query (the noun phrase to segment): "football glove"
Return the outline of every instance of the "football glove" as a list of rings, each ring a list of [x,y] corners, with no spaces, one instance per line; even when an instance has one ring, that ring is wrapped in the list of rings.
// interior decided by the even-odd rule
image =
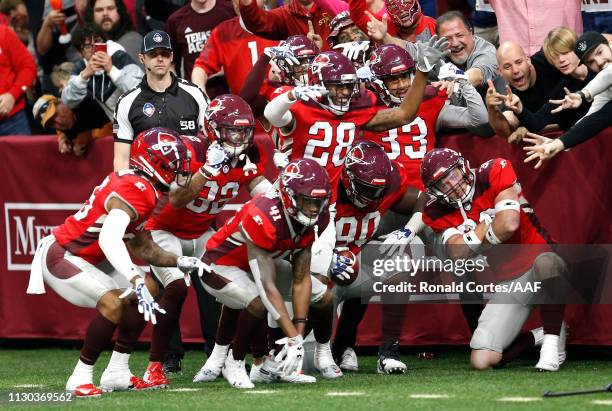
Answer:
[[[156,302],[146,286],[144,278],[140,277],[135,280],[134,287],[126,290],[119,298],[122,298],[128,295],[133,291],[136,293],[138,304],[138,309],[139,313],[143,314],[145,321],[151,321],[152,324],[157,324],[155,311],[164,314],[167,312]]]
[[[195,257],[185,256],[180,256],[177,261],[177,268],[185,274],[185,282],[188,287],[190,286],[190,274],[193,272],[197,272],[198,276],[202,277],[204,270],[204,263],[199,259]]]
[[[478,224],[472,220],[471,219],[467,219],[463,221],[463,223],[458,226],[457,227],[457,231],[458,230],[462,233],[467,233],[467,232],[475,230]]]
[[[264,50],[264,54],[266,55],[276,62],[283,61],[287,66],[299,65],[299,62],[292,51],[289,46],[279,45],[280,46],[266,47]]]
[[[412,241],[415,236],[414,232],[408,228],[404,227],[404,228],[396,230],[380,238],[385,238],[380,248],[380,252],[388,257],[394,256],[398,253],[400,254],[404,254],[407,245]]]
[[[425,73],[431,71],[443,58],[447,53],[449,46],[448,40],[444,37],[439,37],[435,35],[431,37],[427,43],[417,42],[417,69],[420,71]]]
[[[296,100],[308,101],[312,100],[316,101],[329,93],[325,86],[319,85],[309,85],[307,86],[299,86],[294,88],[291,92]]]
[[[275,150],[274,153],[273,158],[273,162],[276,168],[280,169],[284,169],[288,164],[289,163],[289,159],[286,153],[284,153],[278,150]]]
[[[336,247],[334,251],[330,268],[330,275],[342,281],[349,280],[354,272],[352,265],[356,262],[345,256],[339,255],[340,252],[350,250],[346,247]]]
[[[205,164],[201,166],[199,171],[208,179],[213,178],[219,175],[224,164],[229,160],[229,156],[219,143],[215,141],[208,148],[206,154],[206,160]]]
[[[299,333],[296,337],[284,338],[276,341],[276,344],[285,344],[282,350],[276,355],[275,360],[280,363],[276,371],[285,375],[289,375],[295,372],[301,373],[304,355],[303,340],[302,336]]]
[[[333,47],[334,50],[338,50],[352,61],[357,62],[364,64],[365,62],[365,57],[370,47],[370,41],[356,41],[352,42],[342,43]]]
[[[359,80],[367,83],[376,81],[377,79],[375,75],[372,71],[370,67],[371,66],[365,65],[356,70],[356,73]]]

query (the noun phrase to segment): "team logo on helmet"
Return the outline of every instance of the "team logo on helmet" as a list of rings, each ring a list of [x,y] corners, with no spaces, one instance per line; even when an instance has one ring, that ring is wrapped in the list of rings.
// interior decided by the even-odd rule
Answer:
[[[345,160],[345,164],[348,168],[349,167],[355,164],[366,164],[365,157],[363,150],[360,146],[355,146],[347,155],[346,159]]]
[[[284,184],[286,184],[294,179],[298,179],[303,178],[303,176],[300,171],[299,165],[295,163],[292,163],[287,166],[284,171],[282,176],[282,180]]]
[[[333,66],[333,64],[332,64],[329,56],[325,54],[318,54],[320,55],[316,56],[311,65],[311,70],[313,74],[317,74],[321,72],[323,68]]]
[[[163,155],[167,155],[173,151],[176,151],[176,147],[178,142],[175,136],[168,133],[163,132],[159,131],[158,134],[158,143],[152,145],[152,148],[161,152]]]
[[[206,119],[210,119],[215,113],[219,112],[225,108],[225,107],[220,99],[214,99],[208,106],[206,110],[205,115]]]
[[[143,105],[143,115],[144,113],[147,117],[151,117],[155,112],[155,107],[152,103],[148,102]]]

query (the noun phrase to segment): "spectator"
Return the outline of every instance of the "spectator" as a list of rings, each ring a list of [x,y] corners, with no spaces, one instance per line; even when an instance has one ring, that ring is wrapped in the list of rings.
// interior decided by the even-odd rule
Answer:
[[[51,74],[51,80],[54,86],[61,92],[67,85],[70,80],[71,75],[74,69],[74,62],[66,62],[54,67]]]
[[[391,37],[395,36],[402,40],[414,43],[417,41],[428,41],[436,32],[436,20],[423,14],[418,0],[386,0],[386,9],[392,24],[385,28]],[[381,23],[387,26],[387,21],[382,21],[384,16],[380,17],[375,16],[372,12],[374,10],[368,10],[369,6],[365,0],[349,0],[349,6],[351,18],[362,31],[368,32],[369,23]],[[386,44],[392,41],[385,41]],[[402,45],[394,42],[395,44]]]
[[[470,82],[474,87],[478,88],[485,85],[489,79],[495,80],[497,76],[497,64],[495,47],[490,43],[480,37],[473,35],[472,29],[470,24],[466,17],[461,13],[456,11],[450,11],[437,18],[437,31],[439,35],[447,38],[449,42],[450,50],[449,58],[453,64],[464,70]]]
[[[9,18],[9,24],[30,52],[33,56],[35,52],[34,41],[30,27],[29,16],[28,11],[23,1],[24,0],[3,0],[0,4],[0,12]]]
[[[36,37],[36,50],[39,56],[39,62],[43,70],[43,74],[41,87],[43,91],[51,91],[55,92],[48,76],[51,72],[54,66],[62,63],[66,61],[72,61],[78,59],[78,54],[74,49],[70,47],[71,36],[61,34],[65,28],[70,34],[76,27],[79,18],[82,22],[87,0],[65,0],[59,1],[61,8],[59,11],[51,7],[52,0],[45,0],[45,2],[42,25]],[[53,3],[59,3],[54,0]]]
[[[102,28],[105,39],[113,41],[121,45],[134,61],[137,62],[142,36],[137,32],[132,30],[132,24],[125,5],[122,0],[89,0],[85,15],[86,22],[93,22]]]
[[[62,102],[73,109],[88,95],[96,100],[105,112],[110,120],[112,120],[115,107],[120,96],[138,85],[144,74],[137,64],[129,56],[118,43],[111,41],[104,42],[101,28],[93,23],[87,23],[74,32],[73,45],[80,53],[83,58],[76,62],[73,70],[73,74],[68,84],[62,91]],[[97,44],[104,44],[103,50],[96,50]]]
[[[13,30],[7,26],[0,26],[0,136],[13,135],[30,135],[31,131],[27,116],[24,110],[26,103],[25,93],[33,85],[36,78],[36,64],[32,56]]]
[[[369,40],[367,35],[353,22],[348,12],[344,11],[336,15],[330,24],[331,32],[327,39],[329,44],[332,48],[337,45],[340,44],[358,41],[365,41]]]
[[[518,42],[529,55],[536,53],[542,46],[548,32],[552,29],[559,26],[568,26],[578,34],[582,33],[581,0],[540,0],[536,1],[514,0],[488,0],[494,10],[497,17],[500,43],[511,41]]]
[[[240,5],[240,11],[241,19],[246,29],[255,34],[264,38],[272,40],[283,40],[292,35],[307,35],[309,32],[309,20],[314,28],[314,33],[321,37],[324,42],[324,47],[328,47],[326,41],[330,33],[329,25],[333,17],[316,4],[311,0],[296,0],[275,9],[269,11],[265,11],[260,8],[255,0],[241,0]]]
[[[245,79],[261,53],[267,47],[275,45],[279,42],[261,38],[247,31],[240,25],[239,9],[239,0],[232,0],[235,11],[238,16],[223,22],[213,29],[204,49],[196,60],[192,75],[192,81],[203,90],[209,77],[223,71],[232,94],[239,94]],[[251,56],[251,65],[245,62],[245,56]],[[262,6],[264,1],[258,0]]]
[[[36,102],[33,108],[34,119],[41,124],[43,128],[51,128],[56,130],[57,135],[59,152],[63,154],[73,154],[80,157],[85,154],[89,142],[93,139],[112,135],[112,125],[102,110],[91,100],[78,106],[74,111],[62,103],[60,99],[52,95],[43,95]]]
[[[611,124],[612,112],[612,49],[607,39],[599,33],[591,31],[585,33],[577,40],[575,52],[582,62],[588,65],[593,72],[598,73],[596,77],[577,93],[566,93],[564,100],[550,100],[555,104],[562,104],[555,111],[578,108],[586,101],[592,101],[593,103],[588,113],[558,139],[551,139],[530,133],[525,141],[534,145],[523,148],[529,153],[526,161],[540,160],[535,164],[535,169],[541,165],[542,161],[550,159],[563,150],[570,148],[582,143],[596,135]]]
[[[501,77],[507,82],[513,94],[520,98],[524,107],[533,112],[538,111],[549,99],[551,94],[561,80],[561,73],[548,63],[542,50],[530,57],[526,55],[525,51],[518,43],[512,42],[501,43],[497,53],[497,60]],[[502,106],[488,105],[490,124],[495,133],[507,139],[519,126],[519,120],[511,110],[507,110]]]
[[[213,28],[223,21],[235,17],[235,12],[231,2],[224,0],[192,0],[169,17],[164,30],[170,35],[171,42],[175,45],[173,64],[177,73],[183,73],[182,78],[190,80],[196,58],[198,57],[209,37]]]

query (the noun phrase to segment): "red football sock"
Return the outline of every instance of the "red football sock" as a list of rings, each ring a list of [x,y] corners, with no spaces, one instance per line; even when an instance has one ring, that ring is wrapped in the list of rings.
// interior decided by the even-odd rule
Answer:
[[[217,328],[216,339],[215,337],[216,344],[225,346],[230,344],[234,338],[241,311],[243,310],[231,309],[224,305],[222,309],[219,321]]]
[[[114,350],[121,353],[129,354],[133,352],[134,346],[140,335],[146,326],[146,322],[142,314],[138,312],[137,302],[131,302],[124,305],[121,319],[118,327],[119,331],[117,340],[114,347]]]

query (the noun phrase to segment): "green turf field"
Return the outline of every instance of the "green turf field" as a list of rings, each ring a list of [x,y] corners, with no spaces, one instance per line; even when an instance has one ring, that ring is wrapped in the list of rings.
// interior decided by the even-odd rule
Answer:
[[[402,357],[409,364],[409,373],[401,376],[383,376],[375,373],[375,357],[360,357],[360,372],[335,381],[319,380],[316,384],[299,386],[284,384],[258,385],[254,390],[240,391],[229,387],[225,380],[196,385],[190,381],[203,362],[203,354],[189,351],[183,364],[183,373],[171,379],[171,389],[154,391],[104,394],[100,399],[83,399],[67,405],[44,406],[53,410],[65,409],[188,410],[196,409],[209,410],[310,410],[325,411],[366,409],[371,410],[427,409],[436,410],[526,409],[575,410],[595,409],[612,410],[612,393],[573,397],[546,399],[539,398],[545,390],[564,390],[602,387],[612,382],[612,362],[603,360],[569,360],[558,373],[537,373],[533,370],[534,360],[519,361],[507,369],[485,372],[477,372],[469,370],[467,353],[456,350],[446,354],[440,352],[434,360],[419,360],[413,354]],[[14,350],[0,349],[0,391],[6,400],[8,390],[57,391],[62,389],[78,357],[78,351],[65,349]],[[147,353],[138,351],[130,361],[132,371],[142,376],[146,363]],[[95,378],[96,384],[109,358],[106,352],[100,359]],[[8,408],[6,402],[0,405],[0,409],[42,409],[42,407],[22,405]],[[508,397],[522,397],[533,402],[512,402],[499,400]],[[24,384],[41,385],[35,388],[14,388]],[[438,398],[414,398],[418,396],[438,396]]]

